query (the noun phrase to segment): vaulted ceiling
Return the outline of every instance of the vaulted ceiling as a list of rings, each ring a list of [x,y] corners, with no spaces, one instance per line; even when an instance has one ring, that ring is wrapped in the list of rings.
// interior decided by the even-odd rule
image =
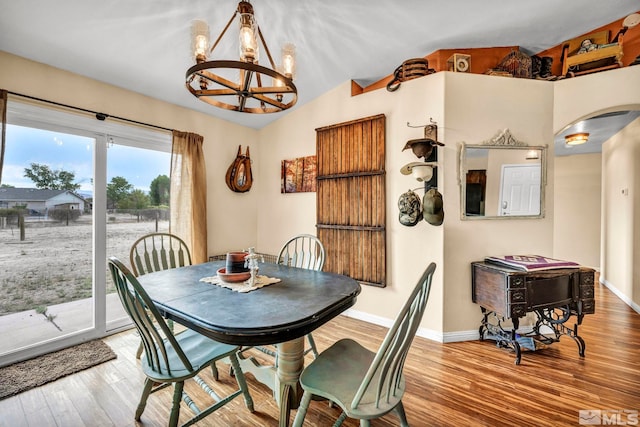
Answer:
[[[407,0],[400,2],[389,0],[252,0],[256,17],[269,47],[275,53],[284,42],[292,42],[297,46],[298,72],[295,82],[299,92],[297,108],[352,78],[364,86],[392,73],[407,58],[422,57],[440,49],[510,46],[520,46],[523,51],[534,54],[621,18],[638,10],[638,0],[524,1],[490,0]],[[193,64],[190,51],[190,28],[192,19],[204,19],[210,24],[212,40],[219,34],[237,7],[237,0],[137,0],[60,0],[6,0],[0,14],[1,50],[250,127],[260,128],[287,113],[252,115],[221,110],[197,100],[185,90],[185,70]],[[221,46],[215,50],[221,59],[237,59],[236,47]]]

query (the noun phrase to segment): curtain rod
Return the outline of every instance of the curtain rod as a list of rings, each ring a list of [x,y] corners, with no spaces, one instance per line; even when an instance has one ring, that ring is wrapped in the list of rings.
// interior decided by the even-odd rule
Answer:
[[[40,98],[28,95],[18,93],[10,91],[7,91],[7,93],[13,95],[30,99],[63,107],[88,113],[94,114],[96,119],[102,121],[106,120],[107,118],[111,118],[122,121],[144,126],[172,132],[175,130],[163,127],[134,120],[112,115],[66,104],[61,103]]]

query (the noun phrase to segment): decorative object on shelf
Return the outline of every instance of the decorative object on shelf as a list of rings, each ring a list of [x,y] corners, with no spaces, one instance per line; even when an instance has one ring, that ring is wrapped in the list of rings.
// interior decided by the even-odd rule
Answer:
[[[582,133],[576,133],[568,135],[565,136],[565,144],[569,146],[581,145],[587,142],[589,137],[589,133],[585,132],[580,132]]]
[[[562,76],[571,77],[621,67],[623,54],[622,37],[620,33],[614,38],[615,42],[609,38],[610,32],[607,30],[585,35],[569,40],[563,45],[561,57],[563,66],[562,71]]]
[[[236,157],[228,169],[225,177],[225,181],[227,185],[232,191],[242,193],[249,191],[252,185],[253,177],[252,179],[251,163],[249,151],[249,147],[247,145],[246,154],[242,154],[242,149],[239,145],[237,156]]]
[[[192,95],[203,101],[220,108],[245,113],[271,113],[278,112],[291,108],[297,101],[297,89],[293,82],[295,75],[295,46],[287,43],[282,50],[282,61],[280,67],[276,67],[261,30],[255,19],[253,7],[248,1],[242,0],[229,21],[213,45],[209,49],[209,28],[206,22],[198,20],[192,22],[192,51],[196,64],[186,71],[186,87]],[[208,60],[207,55],[212,53],[237,15],[239,19],[240,60]],[[265,51],[271,68],[259,64],[259,45],[260,41]]]
[[[423,214],[424,220],[431,224],[431,225],[438,226],[442,224],[444,219],[444,215],[442,194],[435,188],[430,188],[425,194],[423,198]]]
[[[313,156],[302,157],[289,160],[281,160],[281,193],[315,192],[317,185],[317,158],[314,154]]]
[[[512,76],[518,78],[532,78],[532,64],[533,62],[532,57],[518,50],[515,50],[506,55],[494,69],[497,72],[507,73]]]
[[[548,80],[556,80],[557,76],[552,75],[551,69],[552,71],[553,57],[542,57],[535,55],[531,56],[532,64],[532,69],[531,78],[535,79]]]
[[[409,226],[415,226],[423,217],[421,201],[419,196],[412,190],[409,190],[402,194],[398,200],[399,214],[399,221],[402,225]]]
[[[471,55],[458,53],[454,53],[447,61],[447,71],[469,73],[471,65],[470,66],[471,59]]]
[[[435,73],[435,69],[429,68],[428,60],[425,58],[415,58],[404,61],[394,72],[392,80],[387,85],[387,90],[391,92],[395,91],[399,88],[401,83],[407,81],[430,74]]]
[[[622,24],[623,26],[612,40],[611,43],[621,43],[622,38],[626,33],[629,29],[635,27],[640,24],[640,13],[634,13],[629,15],[624,19]]]

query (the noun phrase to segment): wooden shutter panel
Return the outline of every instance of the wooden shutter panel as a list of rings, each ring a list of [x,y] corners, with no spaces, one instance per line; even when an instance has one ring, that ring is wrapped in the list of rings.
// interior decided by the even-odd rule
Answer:
[[[318,236],[325,246],[326,258],[324,270],[347,275],[363,283],[382,287],[386,286],[385,143],[385,115],[370,117],[317,129],[317,220]]]

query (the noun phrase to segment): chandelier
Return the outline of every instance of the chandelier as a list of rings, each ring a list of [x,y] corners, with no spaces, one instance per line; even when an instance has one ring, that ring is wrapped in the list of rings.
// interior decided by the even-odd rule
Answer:
[[[246,113],[272,113],[285,110],[295,105],[297,98],[297,89],[293,82],[295,74],[295,45],[288,43],[282,49],[282,61],[280,67],[276,66],[259,27],[255,19],[252,5],[247,0],[242,0],[229,21],[209,50],[209,28],[206,22],[197,20],[192,23],[192,51],[196,64],[186,71],[186,86],[190,93],[199,99],[219,108]],[[208,60],[207,53],[212,54],[237,15],[239,19],[239,60]],[[261,42],[270,64],[271,68],[259,65],[259,42]]]

